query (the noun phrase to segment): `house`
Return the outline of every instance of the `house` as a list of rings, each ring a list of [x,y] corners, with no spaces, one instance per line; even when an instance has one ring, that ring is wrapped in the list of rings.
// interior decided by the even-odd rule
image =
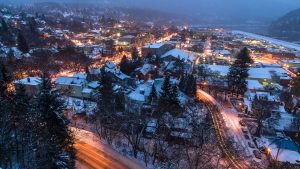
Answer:
[[[283,59],[284,60],[280,60],[279,63],[284,66],[287,67],[300,67],[300,59],[287,60]]]
[[[66,76],[61,76],[57,77],[56,82],[55,80],[56,88],[59,90],[63,93],[69,96],[79,98],[84,98],[91,99],[96,94],[96,90],[100,85],[97,81],[93,81],[89,83],[88,83],[87,79],[87,75],[84,73],[77,73],[70,77]]]
[[[150,118],[147,123],[147,126],[145,130],[145,134],[147,138],[149,138],[153,137],[157,130],[158,122],[158,120],[154,118]]]
[[[213,52],[216,57],[219,58],[223,59],[224,58],[230,58],[231,54],[230,51],[224,49],[222,50],[217,50]]]
[[[262,84],[257,80],[248,80],[250,79],[246,80],[247,82],[247,89],[251,91],[264,91],[264,88]]]
[[[177,75],[178,77],[178,72],[183,72],[180,70],[185,70],[183,71],[188,72],[192,71],[192,68],[195,57],[194,56],[192,53],[188,52],[176,48],[168,51],[160,57],[164,64],[163,68],[165,73],[166,72],[172,74],[175,76]]]
[[[182,142],[188,139],[192,138],[192,126],[189,124],[189,120],[186,118],[175,118],[172,125],[170,134],[168,138],[170,141],[178,143]]]
[[[194,60],[195,59],[193,54],[192,54],[188,52],[186,52],[182,50],[176,48],[171,50],[170,50],[163,54],[160,58],[164,61],[170,62],[173,61],[181,61],[187,63],[192,63]]]
[[[23,85],[25,89],[26,94],[30,96],[32,96],[37,95],[40,89],[41,83],[42,82],[41,78],[37,77],[26,77],[28,78],[21,79],[14,82],[14,84],[16,88],[20,86],[21,85]]]
[[[116,68],[116,65],[112,62],[107,62],[104,67],[104,71],[110,75],[108,76],[111,76],[113,80],[114,81],[123,86],[134,86],[135,88],[135,83],[136,83],[135,79],[121,72],[120,69]]]
[[[249,75],[248,80],[256,80],[260,82],[261,84],[266,85],[272,83],[287,84],[291,79],[288,74],[288,72],[284,69],[280,67],[250,67],[248,73]],[[226,65],[207,65],[207,66],[210,70],[209,74],[212,76],[216,76],[216,75],[221,78],[226,78],[227,75],[229,71],[230,66]]]
[[[155,66],[151,64],[144,64],[142,67],[136,68],[134,74],[137,79],[142,80],[147,80],[152,78],[153,76],[153,72],[155,68]]]
[[[142,56],[154,55],[158,56],[158,57],[162,55],[169,50],[173,48],[173,46],[169,44],[165,43],[153,43],[155,44],[150,44],[142,47]]]
[[[135,113],[141,113],[143,112],[143,108],[148,105],[148,106],[151,105],[155,106],[155,101],[152,100],[151,96],[152,86],[154,85],[156,92],[156,94],[158,98],[160,97],[161,89],[163,85],[164,79],[162,78],[157,78],[159,79],[149,80],[143,84],[139,84],[135,90],[131,91],[125,95],[125,110],[126,112]],[[178,98],[181,104],[185,104],[185,97],[180,91],[178,94]],[[178,80],[174,79],[170,79],[171,84],[179,83],[178,82]]]

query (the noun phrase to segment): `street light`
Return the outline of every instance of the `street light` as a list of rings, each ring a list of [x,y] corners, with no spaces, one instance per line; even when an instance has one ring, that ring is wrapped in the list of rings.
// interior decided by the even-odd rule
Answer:
[[[270,147],[267,147],[266,150],[266,154],[269,155],[270,155],[271,151]]]

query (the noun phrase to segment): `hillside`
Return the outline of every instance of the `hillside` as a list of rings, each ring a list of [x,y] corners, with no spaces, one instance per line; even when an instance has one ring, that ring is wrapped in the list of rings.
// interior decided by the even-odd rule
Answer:
[[[269,31],[272,36],[287,40],[294,41],[300,41],[300,7],[299,9],[291,11],[282,17],[273,22],[272,23],[270,26]]]

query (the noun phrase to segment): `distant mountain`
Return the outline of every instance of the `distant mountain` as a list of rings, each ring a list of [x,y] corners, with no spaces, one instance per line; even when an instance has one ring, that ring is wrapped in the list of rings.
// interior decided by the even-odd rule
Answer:
[[[294,10],[281,17],[272,23],[269,28],[270,35],[278,38],[287,40],[292,41],[300,41],[300,8],[295,10]]]

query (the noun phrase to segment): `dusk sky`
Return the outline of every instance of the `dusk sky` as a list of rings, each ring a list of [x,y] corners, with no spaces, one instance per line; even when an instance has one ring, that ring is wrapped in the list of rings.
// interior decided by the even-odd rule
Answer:
[[[296,9],[300,7],[300,0],[234,0],[171,0],[64,0],[63,2],[86,3],[96,3],[103,4],[111,6],[132,7],[149,8],[175,13],[187,15],[193,17],[206,17],[204,16],[216,17],[214,16],[230,17],[238,19],[255,20],[272,20],[277,18],[292,10]],[[0,0],[0,2],[4,3],[19,2],[50,2],[48,1],[62,2],[62,1],[57,0]]]

